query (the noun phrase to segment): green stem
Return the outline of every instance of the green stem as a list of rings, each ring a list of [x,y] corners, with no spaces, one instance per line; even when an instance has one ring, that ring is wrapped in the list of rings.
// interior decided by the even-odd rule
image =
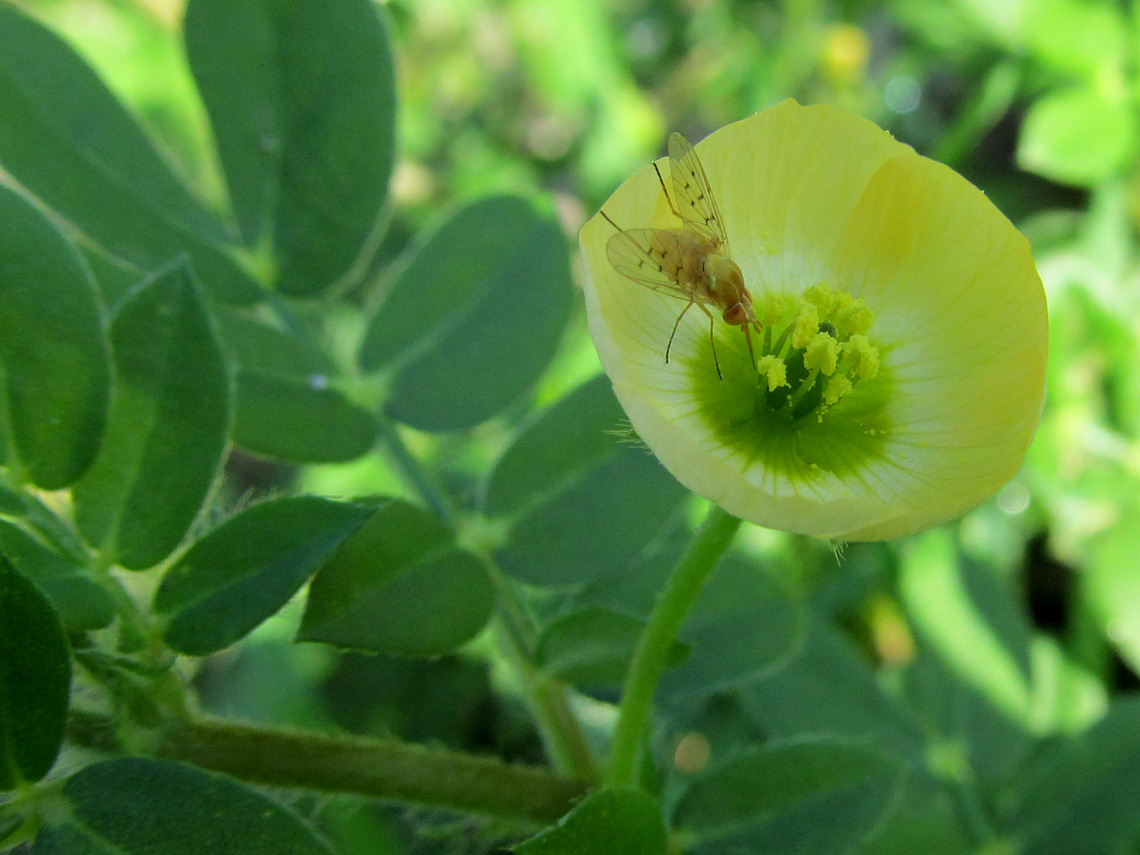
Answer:
[[[624,686],[608,775],[608,783],[614,786],[635,786],[639,777],[639,760],[650,722],[653,697],[678,631],[705,583],[738,530],[741,520],[713,505],[686,552],[672,572],[655,605],[637,646]]]
[[[532,620],[496,561],[483,550],[479,555],[497,589],[498,614],[495,629],[500,648],[519,679],[526,702],[533,715],[547,755],[555,769],[568,776],[592,782],[600,781],[601,775],[589,744],[577,720],[569,708],[567,687],[562,683],[552,679],[535,666],[532,652],[537,640]]]
[[[564,815],[590,788],[587,782],[560,777],[544,769],[504,763],[500,760],[388,740],[320,735],[235,724],[211,719],[197,719],[178,724],[164,734],[156,752],[161,757],[183,761],[254,783],[330,792],[353,793],[375,798],[506,818],[537,826],[547,825]]]
[[[546,753],[555,769],[561,774],[593,783],[601,780],[601,774],[585,735],[569,707],[567,687],[562,683],[544,674],[535,666],[526,652],[519,647],[512,632],[500,615],[496,628],[501,649],[518,676],[527,705],[532,713]]]
[[[455,516],[452,504],[443,492],[437,488],[435,484],[416,458],[408,448],[395,425],[381,418],[380,423],[379,436],[388,454],[390,461],[396,466],[406,483],[411,487],[439,518],[448,524],[454,526]]]
[[[958,807],[960,816],[974,843],[980,847],[984,844],[990,844],[995,838],[995,834],[986,816],[985,810],[972,781],[956,781],[951,783],[950,788]]]
[[[534,666],[533,652],[537,634],[532,620],[512,585],[487,549],[472,545],[470,550],[480,558],[497,588],[497,636],[508,663],[518,676],[526,703],[534,719],[548,757],[556,770],[568,776],[592,782],[600,780],[600,773],[585,735],[569,707],[567,688],[561,683],[550,679]],[[394,463],[410,487],[446,522],[453,527],[457,525],[457,515],[448,497],[438,489],[419,461],[406,446],[394,425],[382,423],[381,435]]]

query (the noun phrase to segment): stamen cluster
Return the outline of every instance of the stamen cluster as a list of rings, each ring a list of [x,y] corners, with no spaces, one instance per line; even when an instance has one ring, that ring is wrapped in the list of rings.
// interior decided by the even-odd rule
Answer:
[[[779,294],[765,296],[755,304],[756,316],[763,329],[763,341],[757,367],[760,376],[757,405],[795,421],[814,414],[821,420],[826,411],[852,392],[858,383],[876,376],[879,369],[879,352],[867,336],[874,318],[863,299],[856,299],[846,292],[833,290],[822,283],[808,288],[798,297]]]

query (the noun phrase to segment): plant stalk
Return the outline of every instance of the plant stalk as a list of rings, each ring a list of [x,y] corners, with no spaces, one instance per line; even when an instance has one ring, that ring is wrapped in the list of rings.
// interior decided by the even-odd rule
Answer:
[[[252,726],[202,718],[176,725],[163,736],[156,753],[162,757],[186,762],[252,783],[329,792],[352,793],[374,798],[509,819],[534,827],[546,826],[566,814],[591,786],[587,782],[561,777],[541,768],[507,764],[498,759],[387,740],[322,735]]]
[[[702,523],[689,547],[672,572],[655,605],[637,646],[624,686],[607,779],[610,786],[637,786],[641,753],[650,724],[653,698],[676,635],[708,578],[738,531],[742,521],[714,505]]]

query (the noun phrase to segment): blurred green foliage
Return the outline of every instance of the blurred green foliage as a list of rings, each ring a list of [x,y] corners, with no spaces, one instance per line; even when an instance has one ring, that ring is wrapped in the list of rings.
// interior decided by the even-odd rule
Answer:
[[[567,271],[577,229],[617,184],[658,153],[672,128],[693,138],[786,98],[833,103],[866,116],[976,182],[1031,240],[1051,305],[1049,401],[1022,474],[963,521],[895,545],[852,545],[838,562],[827,544],[749,529],[681,634],[675,669],[662,684],[652,783],[680,839],[708,853],[732,840],[761,852],[1112,854],[1140,852],[1140,725],[1133,696],[1140,671],[1140,111],[1140,6],[1100,0],[782,0],[393,0],[382,5],[395,68],[396,152],[384,148],[390,127],[371,115],[376,155],[346,249],[305,257],[329,232],[305,218],[312,194],[297,194],[301,234],[260,235],[257,188],[235,200],[226,147],[253,144],[212,127],[184,55],[180,0],[15,0],[15,5],[65,38],[143,124],[162,157],[142,156],[111,98],[98,103],[32,74],[15,46],[0,62],[0,128],[24,105],[13,93],[46,92],[64,128],[59,151],[111,165],[79,193],[64,160],[16,162],[36,146],[0,129],[0,165],[89,239],[78,241],[109,310],[117,373],[166,317],[171,337],[195,345],[194,371],[175,361],[158,381],[212,383],[231,404],[201,411],[200,460],[132,432],[134,398],[112,403],[104,459],[74,488],[79,529],[94,547],[110,542],[128,567],[157,565],[189,528],[197,549],[237,554],[251,515],[282,513],[261,526],[295,526],[280,499],[234,514],[252,499],[293,491],[399,501],[328,504],[333,520],[318,549],[280,542],[221,579],[166,575],[158,597],[160,639],[120,620],[111,658],[87,649],[81,699],[103,687],[123,717],[147,718],[135,654],[160,643],[191,654],[227,648],[186,668],[206,709],[256,722],[390,736],[538,763],[544,756],[518,671],[483,629],[496,584],[517,588],[534,625],[532,666],[571,681],[589,740],[605,742],[618,680],[660,581],[686,539],[693,503],[645,454],[607,433],[621,418],[598,369]],[[109,596],[82,570],[87,552],[47,498],[8,484],[0,494],[0,550],[47,598],[21,585],[7,616],[32,615],[53,640],[64,627],[78,648],[111,623]],[[268,809],[265,835],[291,838],[301,813],[346,854],[491,852],[503,828],[336,795]],[[39,487],[67,486],[93,458],[99,417],[80,411],[75,447],[19,447]],[[570,852],[598,830],[586,817],[611,809],[645,819],[639,798],[606,790],[521,852]],[[95,784],[131,804],[130,770],[106,765],[71,777],[63,792],[71,810],[114,814]],[[109,363],[93,318],[75,322],[91,376],[66,375],[89,399],[107,395]],[[0,770],[0,780],[41,777],[63,719],[50,710],[25,752]],[[156,766],[144,773],[220,800],[264,797]],[[252,302],[257,278],[319,266],[320,277],[281,280],[287,293],[321,300]],[[65,251],[55,274],[79,315],[92,290]],[[180,251],[190,257],[215,303],[207,320],[199,288],[176,266],[135,287]],[[371,549],[392,556],[393,579],[360,579],[352,556]],[[440,566],[455,574],[448,608],[416,612]],[[182,225],[139,223],[109,198],[176,211]],[[199,609],[225,611],[231,632],[220,640],[182,619]],[[228,437],[237,446],[206,514],[193,522]],[[47,852],[87,852],[72,826],[61,825],[38,844]],[[178,484],[147,482],[145,462],[168,453]],[[350,607],[371,597],[383,603],[383,632]],[[504,352],[472,352],[459,328],[480,330]],[[355,528],[365,511],[406,520],[394,529]],[[45,383],[59,380],[3,353],[6,368]],[[372,224],[389,158],[393,170],[380,231]],[[295,599],[266,621],[316,571],[307,613]],[[538,260],[543,294],[518,274]],[[303,637],[377,655],[289,641],[301,624]],[[239,263],[215,248],[240,233]],[[732,800],[770,785],[782,798]],[[145,600],[156,583],[130,580],[126,587]],[[136,484],[111,484],[107,471],[139,476]],[[819,768],[818,788],[793,772]],[[326,851],[307,835],[296,851]],[[83,762],[65,751],[65,772]]]

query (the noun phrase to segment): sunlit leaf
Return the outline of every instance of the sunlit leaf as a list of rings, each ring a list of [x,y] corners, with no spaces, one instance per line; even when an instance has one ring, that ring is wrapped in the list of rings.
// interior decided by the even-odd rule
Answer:
[[[1018,144],[1017,159],[1021,167],[1060,182],[1088,187],[1121,174],[1134,158],[1137,142],[1137,122],[1127,101],[1109,99],[1092,89],[1072,88],[1052,92],[1035,101],[1026,115]]]
[[[946,530],[934,530],[910,541],[904,551],[900,567],[900,593],[908,613],[922,637],[928,641],[953,671],[991,700],[993,704],[1013,720],[1029,723],[1031,702],[1029,630],[1011,591],[1002,587],[993,572],[960,558]]]
[[[1105,69],[1120,69],[1127,57],[1129,28],[1124,11],[1109,4],[1081,2],[1083,0],[1035,0],[1020,7],[1025,18],[1019,21],[1018,35],[1024,39],[1029,50],[1037,59],[1061,71],[1090,78]]]

